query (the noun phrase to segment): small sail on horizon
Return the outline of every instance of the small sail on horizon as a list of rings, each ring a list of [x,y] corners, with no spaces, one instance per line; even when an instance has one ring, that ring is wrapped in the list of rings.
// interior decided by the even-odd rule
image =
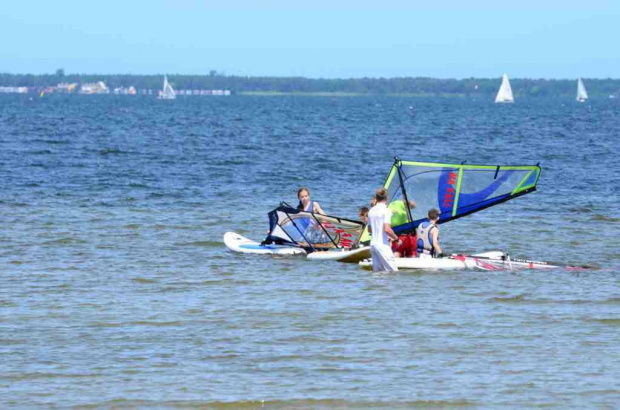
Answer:
[[[161,99],[174,99],[176,98],[176,94],[174,90],[170,84],[167,79],[167,77],[165,74],[164,79],[163,88],[160,92],[158,98]]]
[[[588,95],[583,82],[581,78],[578,79],[577,92],[576,101],[580,102],[584,102],[588,99]]]
[[[504,74],[501,85],[496,96],[495,103],[513,103],[514,101],[513,95],[509,80],[507,74]]]

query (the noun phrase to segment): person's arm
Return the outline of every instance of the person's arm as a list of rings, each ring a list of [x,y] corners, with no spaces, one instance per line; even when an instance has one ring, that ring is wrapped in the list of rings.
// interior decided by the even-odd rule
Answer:
[[[399,239],[397,235],[396,235],[391,227],[391,224],[387,223],[384,223],[384,229],[387,235],[394,241],[399,242]]]
[[[398,242],[399,240],[398,236],[395,234],[391,226],[392,212],[388,209],[387,209],[385,214],[384,215],[384,221],[383,228],[386,233],[388,237],[394,241]]]
[[[315,213],[321,214],[322,215],[326,215],[325,213],[318,202],[314,202],[313,211]]]
[[[443,255],[443,252],[441,246],[440,247],[438,236],[439,236],[439,232],[437,228],[436,228],[432,230],[431,235],[436,254],[439,255]]]

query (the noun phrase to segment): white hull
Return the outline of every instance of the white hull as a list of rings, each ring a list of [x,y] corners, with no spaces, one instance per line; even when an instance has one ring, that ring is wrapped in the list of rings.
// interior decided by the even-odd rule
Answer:
[[[470,255],[453,255],[449,257],[438,259],[426,256],[415,258],[396,258],[396,265],[399,270],[473,270],[494,271],[532,269],[588,269],[584,267],[562,266],[551,264],[546,262],[523,260],[519,259],[511,260],[504,252],[497,251]],[[372,262],[370,259],[358,263],[362,268],[372,270]]]
[[[337,261],[347,263],[357,263],[365,259],[370,258],[370,247],[366,246],[361,248],[346,250],[340,249],[336,249],[325,251],[318,251],[310,253],[307,257],[309,260],[320,261]]]
[[[431,258],[396,258],[396,265],[399,270],[462,270],[469,269],[466,263],[456,260],[448,258],[437,259]],[[359,263],[361,267],[368,270],[372,270],[372,260],[368,259]]]
[[[296,247],[277,245],[262,245],[243,236],[233,232],[227,232],[224,236],[224,242],[228,249],[235,252],[251,254],[287,255],[295,255],[306,254],[305,250]]]

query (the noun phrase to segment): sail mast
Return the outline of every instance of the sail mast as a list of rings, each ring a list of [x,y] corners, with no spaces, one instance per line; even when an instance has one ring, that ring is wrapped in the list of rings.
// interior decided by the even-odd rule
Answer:
[[[396,156],[395,158],[395,165],[397,168],[401,190],[402,190],[403,196],[405,203],[405,209],[407,210],[408,220],[410,222],[413,220],[406,191],[404,183],[403,172],[401,166],[400,161]]]

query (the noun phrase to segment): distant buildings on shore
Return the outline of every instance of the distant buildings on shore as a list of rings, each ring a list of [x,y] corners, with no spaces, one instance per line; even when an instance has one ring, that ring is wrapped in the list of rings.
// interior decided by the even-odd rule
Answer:
[[[198,95],[203,96],[207,95],[220,96],[227,96],[231,95],[230,90],[206,90],[202,89],[186,90],[180,89],[182,90],[176,90],[176,95],[184,95],[189,96],[191,95],[196,96]]]
[[[29,88],[27,87],[10,87],[0,86],[0,93],[12,93],[25,94],[29,92]]]
[[[148,89],[137,89],[133,86],[127,87],[116,87],[111,91],[102,80],[95,83],[85,83],[80,86],[78,83],[60,83],[56,86],[40,87],[14,87],[0,86],[0,93],[8,93],[25,94],[32,93],[45,95],[50,94],[74,94],[74,93],[86,95],[102,94],[127,95],[157,95],[158,90]],[[187,96],[227,96],[231,95],[231,90],[185,89],[176,90],[176,95]]]
[[[81,86],[80,91],[81,94],[108,94],[109,90],[103,81],[100,81],[96,83],[86,83]]]
[[[135,87],[131,86],[128,88],[122,87],[118,87],[113,90],[114,95],[137,95],[137,91]]]

